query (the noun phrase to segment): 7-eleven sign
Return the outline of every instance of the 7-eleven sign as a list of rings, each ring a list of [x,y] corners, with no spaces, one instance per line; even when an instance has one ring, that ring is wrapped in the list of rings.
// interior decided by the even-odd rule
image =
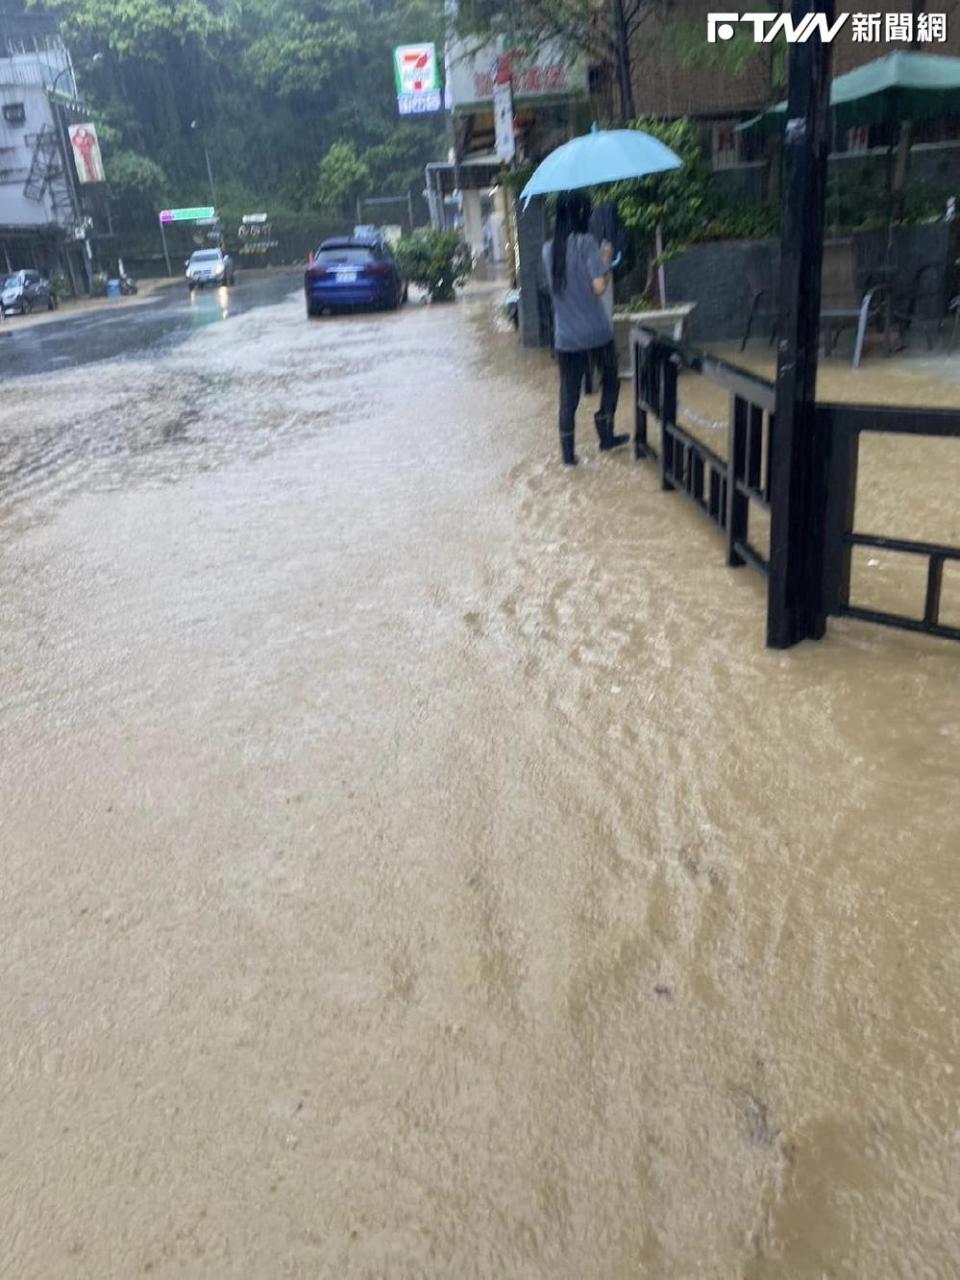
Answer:
[[[440,84],[435,46],[432,42],[423,44],[401,46],[394,48],[394,64],[397,95],[429,93],[440,89]]]

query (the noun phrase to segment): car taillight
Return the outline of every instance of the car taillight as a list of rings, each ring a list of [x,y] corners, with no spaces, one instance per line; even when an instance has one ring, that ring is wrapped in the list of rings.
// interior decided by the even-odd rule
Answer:
[[[390,273],[390,265],[382,261],[374,261],[367,264],[367,269],[371,272],[379,275]]]
[[[315,264],[308,265],[307,274],[312,278],[317,278],[327,276],[327,267]]]

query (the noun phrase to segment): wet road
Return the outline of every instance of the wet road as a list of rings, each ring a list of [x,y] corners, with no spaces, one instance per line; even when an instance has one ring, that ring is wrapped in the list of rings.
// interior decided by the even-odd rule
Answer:
[[[271,271],[239,272],[234,286],[228,289],[205,289],[190,295],[183,281],[164,286],[153,295],[113,304],[107,302],[94,310],[72,315],[67,311],[40,324],[25,324],[20,317],[12,316],[0,327],[0,377],[42,374],[137,353],[158,352],[205,327],[286,298],[298,282],[299,273],[291,269]]]
[[[761,581],[726,569],[710,527],[625,455],[599,457],[581,425],[583,466],[571,475],[556,464],[554,368],[491,327],[491,291],[455,305],[307,323],[298,296],[128,355],[9,383],[0,421],[0,938],[0,1206],[3,1277],[235,1277],[807,1280],[949,1278],[958,1274],[960,881],[960,686],[957,647],[851,623],[833,626],[829,642],[780,655],[764,651]]]

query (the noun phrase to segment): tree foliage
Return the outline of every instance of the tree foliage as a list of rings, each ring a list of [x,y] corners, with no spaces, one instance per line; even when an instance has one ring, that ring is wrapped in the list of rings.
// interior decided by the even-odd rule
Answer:
[[[162,198],[167,179],[163,169],[154,161],[134,151],[119,149],[108,150],[108,156],[105,166],[106,177],[114,196],[122,203],[144,204],[149,208],[156,205]]]
[[[761,64],[769,102],[782,95],[786,89],[789,46],[781,40],[768,45],[755,43],[747,27],[738,27],[732,40],[709,43],[704,38],[702,22],[694,22],[677,19],[661,30],[660,44],[664,54],[680,66],[694,68],[713,68],[735,78],[743,76],[746,72]]]
[[[644,293],[651,296],[655,269],[659,262],[681,254],[692,242],[732,238],[763,238],[777,233],[778,209],[765,205],[752,205],[729,198],[718,188],[702,148],[699,125],[686,117],[669,122],[641,117],[630,125],[660,139],[681,158],[684,167],[641,179],[618,183],[603,189],[605,199],[615,199],[621,219],[630,234],[634,256],[647,263],[647,276]],[[657,227],[661,232],[662,257],[655,252]]]
[[[682,168],[645,178],[617,184],[613,187],[613,196],[624,224],[645,239],[652,239],[658,225],[662,226],[665,253],[681,248],[693,238],[705,223],[711,197],[711,171],[703,155],[698,126],[687,118],[667,122],[649,118],[639,118],[630,125],[658,138],[679,156],[683,163]]]
[[[349,213],[354,200],[368,190],[370,182],[370,170],[365,161],[359,157],[353,144],[348,142],[335,142],[329,149],[318,166],[315,203],[321,210],[343,214]]]
[[[209,202],[204,145],[209,153],[220,205],[290,211],[314,209],[331,182],[343,189],[334,204],[345,212],[348,195],[367,186],[372,193],[420,191],[424,164],[444,153],[443,125],[436,117],[401,123],[397,117],[392,62],[393,45],[442,38],[442,0],[31,0],[33,10],[57,15],[71,50],[83,93],[99,129],[119,221],[132,208]],[[335,145],[347,145],[355,171],[349,182],[343,168],[346,154]]]

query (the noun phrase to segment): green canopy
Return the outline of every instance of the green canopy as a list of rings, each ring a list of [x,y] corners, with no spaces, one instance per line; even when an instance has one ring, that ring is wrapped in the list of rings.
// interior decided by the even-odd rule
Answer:
[[[832,81],[830,100],[838,132],[862,126],[899,123],[905,120],[915,121],[960,114],[960,58],[905,51],[888,54]],[[736,127],[739,132],[755,131],[765,134],[774,134],[784,129],[788,103],[782,102]]]

